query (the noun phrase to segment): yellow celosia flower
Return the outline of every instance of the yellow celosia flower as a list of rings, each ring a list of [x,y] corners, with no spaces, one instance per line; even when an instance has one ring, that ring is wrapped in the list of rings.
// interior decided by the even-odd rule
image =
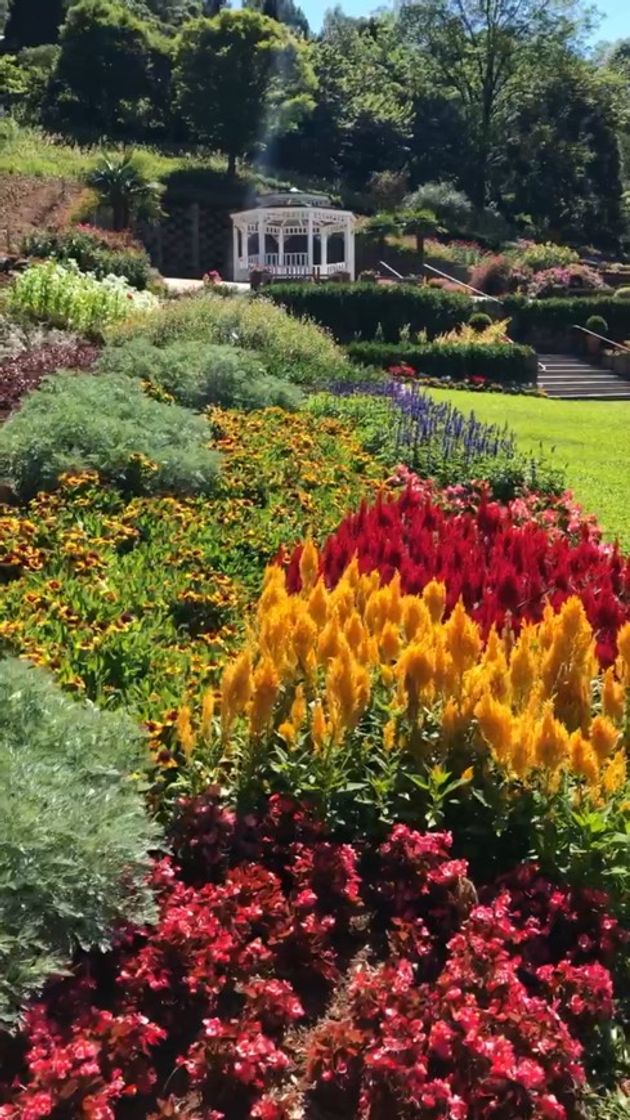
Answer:
[[[279,735],[289,744],[293,744],[296,739],[296,729],[293,723],[289,721],[285,721],[279,725],[278,730]]]
[[[364,659],[367,646],[367,632],[357,611],[355,609],[346,622],[344,628],[344,635],[352,652],[362,660]]]
[[[200,730],[203,738],[207,739],[210,735],[212,728],[212,722],[214,714],[215,704],[215,699],[213,690],[209,688],[203,693],[202,704],[202,710]]]
[[[402,624],[407,641],[410,642],[417,638],[421,633],[428,629],[431,623],[431,617],[428,608],[424,602],[416,596],[404,596],[402,602]]]
[[[293,628],[292,637],[293,648],[298,661],[303,668],[305,667],[309,654],[314,647],[317,641],[317,628],[316,624],[310,615],[306,611],[302,611],[297,619]]]
[[[388,662],[394,661],[398,655],[400,648],[399,625],[388,621],[383,628],[380,638],[380,650],[383,661]]]
[[[308,603],[308,609],[309,613],[320,630],[325,624],[328,613],[328,596],[322,579],[319,579],[315,585],[309,596]]]
[[[309,591],[314,587],[319,571],[319,558],[317,550],[311,539],[308,539],[304,545],[300,559],[299,566],[300,577],[302,582],[302,586],[305,591]]]
[[[325,664],[334,658],[338,653],[340,646],[340,641],[343,636],[340,630],[339,621],[336,615],[329,619],[320,634],[317,645],[317,649],[318,659],[321,664]]]
[[[295,728],[301,727],[305,720],[307,709],[303,686],[299,685],[296,691],[295,696],[290,709],[290,719]]]
[[[428,645],[421,643],[414,643],[406,648],[401,655],[396,666],[396,674],[399,683],[398,694],[399,703],[408,707],[412,720],[416,719],[421,696],[428,691],[433,682],[434,670],[434,663],[433,652]]]
[[[195,746],[196,738],[192,728],[190,707],[183,705],[178,712],[175,728],[178,741],[186,758],[189,758]]]
[[[570,750],[571,770],[579,776],[584,778],[588,784],[592,786],[597,784],[599,780],[599,766],[598,761],[589,741],[582,734],[578,729],[570,736]]]
[[[456,605],[454,611],[444,627],[446,647],[451,656],[456,673],[461,676],[463,672],[474,664],[479,656],[481,648],[481,638],[478,625],[467,615],[461,599]]]
[[[264,658],[257,667],[253,675],[253,685],[250,714],[250,730],[252,735],[259,735],[264,731],[270,721],[279,687],[279,678],[273,662],[268,658]]]
[[[630,685],[630,622],[626,622],[617,633],[617,645],[619,654],[620,670],[620,676],[622,676],[626,685]]]
[[[444,612],[446,601],[446,590],[444,584],[432,579],[425,587],[422,596],[422,600],[428,609],[432,623],[436,625],[441,622]]]
[[[518,707],[525,703],[532,689],[536,675],[536,663],[531,645],[533,629],[531,626],[524,626],[511,654],[509,670],[511,692],[515,702]]]
[[[474,709],[481,733],[496,755],[498,760],[503,764],[509,763],[511,755],[513,738],[513,716],[509,708],[493,697],[490,692],[486,692]]]
[[[618,750],[608,762],[603,772],[602,779],[602,787],[607,794],[611,795],[624,787],[627,779],[627,768],[626,759],[624,751]]]
[[[242,712],[249,701],[251,697],[253,685],[252,674],[252,663],[250,650],[246,648],[224,671],[221,684],[221,721],[224,734],[228,733],[236,716]]]
[[[614,751],[619,741],[620,733],[613,723],[605,716],[597,716],[591,721],[590,732],[590,739],[592,747],[600,764],[604,762]]]
[[[603,678],[602,687],[602,705],[604,714],[617,723],[622,723],[625,712],[626,691],[623,684],[617,681],[613,667],[611,665],[606,671]]]
[[[538,723],[533,736],[533,749],[534,761],[536,765],[550,772],[555,771],[562,763],[567,761],[569,742],[569,734],[566,728],[553,714],[553,704],[550,700],[544,704],[542,720]]]
[[[389,751],[393,749],[396,741],[396,725],[394,720],[390,719],[384,726],[383,731],[383,745],[385,749]]]
[[[313,709],[311,725],[311,732],[314,744],[317,749],[321,748],[328,735],[328,727],[324,712],[323,706],[320,700],[316,700]]]

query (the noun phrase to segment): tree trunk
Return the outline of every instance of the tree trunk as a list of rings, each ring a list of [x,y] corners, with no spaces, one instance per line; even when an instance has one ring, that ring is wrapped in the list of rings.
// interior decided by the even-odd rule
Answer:
[[[230,177],[234,178],[236,175],[236,154],[233,152],[228,152],[228,166],[227,170]]]

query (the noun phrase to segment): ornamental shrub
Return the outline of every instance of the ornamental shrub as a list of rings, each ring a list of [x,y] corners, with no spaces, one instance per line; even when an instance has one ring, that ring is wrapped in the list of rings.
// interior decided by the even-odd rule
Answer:
[[[615,290],[614,297],[617,300],[630,300],[630,287],[620,287]]]
[[[492,325],[492,319],[487,313],[481,312],[472,314],[468,322],[470,327],[480,334]]]
[[[307,320],[296,320],[267,299],[223,298],[209,291],[200,296],[173,301],[161,307],[157,313],[144,321],[117,325],[108,330],[107,337],[114,344],[139,335],[158,346],[165,346],[175,341],[195,341],[205,344],[228,345],[255,352],[269,374],[282,380],[305,385],[326,385],[331,379],[353,376],[352,367],[328,333]]]
[[[574,325],[585,326],[590,316],[599,314],[607,321],[611,339],[622,341],[630,336],[630,305],[627,301],[607,296],[582,296],[571,298],[551,298],[543,300],[530,300],[520,295],[511,295],[503,300],[504,313],[511,317],[511,336],[520,342],[527,342],[539,334],[560,336],[562,342]]]
[[[566,267],[579,261],[579,253],[567,246],[559,245],[551,242],[539,243],[525,241],[520,243],[509,254],[515,264],[523,268],[531,270],[536,273],[550,269]]]
[[[493,381],[528,382],[535,380],[537,364],[535,352],[525,345],[500,343],[483,344],[478,343],[463,345],[457,342],[411,343],[390,344],[374,341],[350,343],[347,349],[349,356],[358,363],[388,369],[393,366],[408,365],[420,375],[450,377],[454,379],[464,379],[474,376],[481,376]]]
[[[73,260],[82,272],[91,272],[99,279],[112,275],[123,276],[136,289],[145,289],[149,282],[151,269],[150,258],[144,249],[129,238],[125,238],[119,234],[108,234],[93,227],[78,227],[68,230],[39,231],[28,234],[23,241],[23,251],[26,255],[39,258],[52,258],[63,263]]]
[[[409,328],[412,334],[424,329],[430,337],[451,329],[467,320],[473,307],[472,300],[465,294],[446,292],[426,286],[418,287],[403,283],[398,284],[376,285],[370,283],[334,284],[279,283],[271,285],[266,291],[268,298],[285,307],[294,316],[308,316],[330,330],[338,341],[347,342],[355,338],[373,339],[377,333],[388,342],[396,342],[404,328]]]
[[[81,273],[76,266],[68,262],[66,267],[52,260],[40,265],[34,265],[16,276],[9,294],[8,305],[11,312],[53,326],[71,329],[95,337],[100,337],[107,326],[132,317],[141,317],[157,309],[158,299],[149,292],[140,292],[129,286],[124,277],[108,276],[101,280],[90,274]]]
[[[605,318],[599,315],[592,315],[587,320],[585,325],[587,330],[591,331],[598,334],[603,335],[607,334],[608,330],[608,324]]]
[[[507,258],[499,255],[482,260],[472,271],[470,283],[475,288],[493,297],[501,296],[512,290],[514,286],[512,278],[513,266]]]
[[[55,487],[58,478],[63,472],[93,469],[128,493],[206,494],[214,489],[218,471],[218,455],[208,448],[210,431],[204,419],[175,404],[165,404],[147,397],[139,384],[122,375],[93,376],[86,374],[61,373],[47,378],[0,430],[0,471],[22,499]]]
[[[133,720],[69,700],[41,670],[12,659],[0,661],[0,762],[2,777],[0,784],[0,1021],[5,1027],[14,1022],[26,997],[38,991],[51,973],[59,973],[70,964],[77,948],[106,947],[116,924],[122,921],[142,922],[154,915],[147,879],[149,850],[157,845],[157,831],[148,819],[139,787],[128,776],[146,763],[142,738]]]
[[[162,348],[139,336],[117,346],[106,346],[97,367],[103,373],[123,374],[142,379],[150,393],[156,389],[169,395],[180,404],[189,408],[202,409],[210,405],[240,408],[246,410],[275,406],[292,410],[298,408],[303,396],[297,387],[267,373],[264,365],[255,353],[224,345],[205,345],[197,341],[178,341]]]
[[[594,269],[582,264],[573,264],[568,266],[556,267],[537,272],[528,286],[529,295],[535,298],[547,298],[551,296],[559,296],[570,295],[576,291],[595,291],[604,287],[604,282],[600,273]]]

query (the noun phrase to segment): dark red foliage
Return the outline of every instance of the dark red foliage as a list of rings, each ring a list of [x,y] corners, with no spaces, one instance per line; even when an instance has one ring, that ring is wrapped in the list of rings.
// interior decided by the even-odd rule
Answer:
[[[583,1078],[582,1043],[591,1025],[612,1017],[612,983],[606,964],[620,936],[600,897],[584,897],[548,883],[534,868],[522,868],[477,898],[464,861],[451,859],[449,834],[420,834],[400,824],[382,845],[357,847],[333,841],[303,806],[275,796],[262,819],[235,820],[211,795],[179,805],[175,847],[184,867],[165,859],[154,865],[159,917],[152,929],[120,931],[113,952],[81,957],[71,977],[50,985],[41,1000],[27,1011],[23,1030],[14,1039],[0,1037],[0,1117],[5,1120],[137,1120],[171,1116],[208,1120],[292,1120],[296,1115],[401,1120],[417,1116],[461,1120],[562,1120],[578,1117],[576,1100]]]
[[[617,548],[600,543],[587,522],[578,535],[548,529],[537,517],[520,523],[514,512],[523,502],[505,506],[483,499],[475,510],[452,514],[409,485],[401,496],[392,500],[382,499],[350,515],[326,541],[321,552],[321,567],[328,587],[334,586],[355,555],[362,573],[377,569],[385,582],[399,572],[404,593],[418,593],[434,578],[446,583],[448,613],[460,598],[487,633],[494,624],[500,629],[508,622],[516,628],[522,620],[540,620],[546,601],[556,608],[571,595],[580,596],[597,637],[598,654],[603,665],[610,665],[616,654],[616,631],[630,616],[630,561]],[[288,585],[294,591],[300,587],[298,547],[288,562]]]
[[[37,387],[45,375],[60,369],[85,370],[91,368],[98,356],[98,348],[82,340],[70,340],[65,342],[43,345],[39,347],[25,350],[0,362],[0,412],[10,411],[16,407],[24,395]]]

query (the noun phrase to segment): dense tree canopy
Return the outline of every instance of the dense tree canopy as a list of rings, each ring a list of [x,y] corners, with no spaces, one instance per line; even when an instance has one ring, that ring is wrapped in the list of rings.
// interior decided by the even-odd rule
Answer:
[[[243,10],[230,10],[230,0],[12,0],[5,60],[0,70],[0,99],[21,120],[34,118],[80,137],[159,138],[198,142],[227,154],[231,171],[238,157],[255,155],[268,170],[336,184],[350,203],[374,212],[389,208],[384,195],[416,192],[412,208],[440,213],[421,193],[432,183],[463,194],[473,203],[464,229],[491,238],[506,230],[567,238],[577,243],[614,244],[622,232],[630,201],[630,40],[590,54],[583,48],[589,17],[580,0],[399,0],[393,10],[354,20],[337,7],[327,13],[321,33],[313,38],[297,0],[243,0]],[[58,56],[50,46],[43,57],[32,56],[33,44],[58,42]],[[457,230],[462,224],[451,215],[444,224]]]
[[[311,106],[310,96],[315,86],[306,46],[295,38],[284,26],[252,10],[245,9],[238,11],[224,11],[214,18],[192,21],[182,31],[176,51],[175,88],[178,106],[194,137],[224,152],[228,157],[230,174],[234,172],[237,157],[253,152],[280,132],[286,130]]]

